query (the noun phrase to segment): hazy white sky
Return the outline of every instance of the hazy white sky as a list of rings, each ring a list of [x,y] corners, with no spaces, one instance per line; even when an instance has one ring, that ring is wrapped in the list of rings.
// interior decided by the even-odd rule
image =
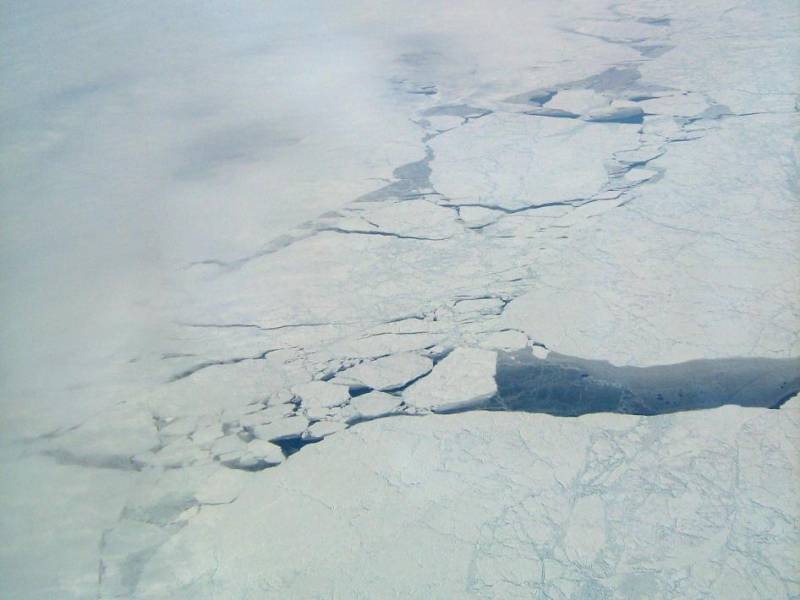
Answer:
[[[537,20],[547,17],[526,6],[527,21],[519,19],[516,0],[488,9],[482,2],[463,3],[456,12],[450,3],[340,3],[238,0],[234,2],[61,2],[36,0],[3,4],[0,22],[0,76],[5,84],[0,91],[0,271],[1,375],[7,390],[52,382],[76,385],[97,377],[96,365],[129,360],[141,348],[149,348],[185,292],[175,277],[188,262],[213,258],[226,260],[246,255],[288,229],[382,185],[395,167],[424,157],[420,130],[410,120],[420,96],[406,93],[406,87],[436,83],[441,102],[488,98],[520,85],[522,89],[547,70],[530,71],[532,57],[567,79],[574,64],[563,48],[528,33]],[[580,55],[585,40],[578,38],[568,51]],[[48,378],[31,377],[46,368]]]
[[[205,2],[86,2],[68,6],[58,2],[28,2],[3,5],[0,107],[3,134],[0,140],[0,223],[2,376],[6,384],[42,385],[41,378],[31,378],[30,369],[46,371],[51,380],[61,371],[66,383],[79,383],[88,365],[123,351],[128,353],[158,331],[163,305],[181,301],[173,274],[189,261],[210,258],[230,259],[249,253],[277,234],[376,186],[371,177],[390,177],[393,166],[418,158],[415,129],[387,92],[385,55],[371,46],[375,41],[333,27],[315,6],[301,3]]]

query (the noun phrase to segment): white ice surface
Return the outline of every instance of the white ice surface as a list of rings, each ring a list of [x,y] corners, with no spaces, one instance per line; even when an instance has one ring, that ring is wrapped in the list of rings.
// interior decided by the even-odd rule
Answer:
[[[399,353],[362,363],[341,372],[336,379],[345,382],[351,382],[355,384],[360,384],[375,390],[390,390],[402,387],[424,375],[432,369],[433,363],[430,358],[413,353]]]
[[[726,407],[709,411],[648,418],[602,414],[566,420],[542,415],[479,412],[371,421],[307,448],[280,467],[245,479],[233,504],[205,508],[157,550],[142,567],[136,589],[139,597],[207,598],[230,597],[308,598],[341,593],[348,597],[461,598],[530,598],[540,594],[559,599],[602,597],[614,599],[735,598],[791,598],[799,592],[796,573],[797,528],[792,525],[800,517],[797,398],[779,411]],[[123,582],[109,582],[108,592],[125,592]]]
[[[350,405],[354,411],[354,420],[361,420],[372,419],[392,414],[399,411],[403,398],[379,391],[374,391],[354,398]]]
[[[497,114],[486,117],[433,140],[431,146],[435,152],[434,171],[431,179],[435,188],[453,204],[464,205],[476,204],[482,206],[515,209],[588,197],[600,189],[607,179],[604,161],[616,150],[636,146],[637,126],[621,124],[593,124],[567,119],[537,117],[518,114]],[[562,170],[569,165],[581,165],[570,172],[570,177],[563,177]],[[467,141],[476,138],[482,140],[479,148]]]
[[[496,353],[488,350],[469,348],[457,348],[434,367],[433,371],[426,377],[413,384],[403,392],[403,399],[410,405],[417,408],[430,409],[437,412],[443,412],[467,408],[477,405],[482,401],[492,397],[496,393],[497,389],[494,377],[496,366]]]
[[[514,414],[429,415],[428,411],[465,409],[495,393],[495,352],[528,348],[538,358],[554,352],[636,366],[730,357],[786,358],[800,355],[800,217],[797,180],[798,9],[793,2],[577,2],[446,3],[359,2],[115,4],[88,2],[68,9],[47,1],[10,4],[2,20],[0,186],[2,468],[0,592],[11,597],[384,597],[529,597],[535,589],[554,598],[795,597],[792,550],[797,548],[796,405],[774,411],[734,408],[649,418],[606,415],[573,419]],[[287,458],[272,441],[300,450]]]

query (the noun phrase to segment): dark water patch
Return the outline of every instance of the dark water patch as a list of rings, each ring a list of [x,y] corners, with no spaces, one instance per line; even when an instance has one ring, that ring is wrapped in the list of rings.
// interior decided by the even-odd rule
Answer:
[[[611,114],[599,116],[592,116],[586,119],[588,122],[605,123],[632,124],[643,124],[644,112],[620,111],[619,112]]]
[[[671,18],[665,17],[658,18],[648,17],[642,17],[638,19],[638,22],[650,25],[657,26],[669,26],[671,23]]]
[[[167,383],[173,383],[189,377],[200,371],[211,367],[228,365],[233,364],[237,364],[249,360],[265,360],[268,355],[279,350],[279,348],[264,351],[256,356],[242,357],[236,357],[228,359],[213,361],[207,361],[200,363],[194,365],[175,374],[168,379]]]
[[[640,102],[659,98],[659,96],[652,95],[642,93],[644,94],[638,94],[632,95],[628,97],[629,100],[635,102]]]
[[[619,91],[628,88],[640,79],[641,75],[636,67],[612,67],[596,75],[568,84],[563,88],[581,88],[592,89],[598,92],[602,92]]]
[[[271,442],[280,447],[285,457],[288,457],[298,452],[305,446],[320,442],[324,438],[314,439],[304,439],[300,437],[295,437],[293,438],[276,440]]]
[[[395,181],[379,189],[360,196],[354,202],[372,202],[381,201],[392,198],[407,198],[412,196],[416,197],[432,189],[430,178],[431,172],[430,163],[434,157],[433,149],[426,147],[426,155],[423,159],[402,165],[393,170],[393,176]]]
[[[607,412],[642,415],[652,415],[711,408],[729,404],[750,407],[777,408],[800,390],[800,358],[786,359],[744,358],[698,360],[670,365],[643,367],[618,367],[604,361],[589,360],[552,353],[545,359],[536,358],[527,350],[498,354],[497,371],[498,394],[483,407],[487,409],[538,412],[559,416],[577,416],[588,413]]]
[[[532,105],[530,111],[525,114],[533,114],[537,116],[560,116],[567,117],[570,113],[562,114],[544,114],[545,106],[560,90],[589,89],[613,98],[626,98],[638,101],[656,98],[658,92],[670,91],[672,88],[660,85],[642,82],[642,77],[636,66],[626,66],[622,67],[611,67],[595,75],[583,79],[561,83],[555,86],[546,88],[540,88],[506,98],[503,102]],[[671,50],[673,46],[662,44],[643,44],[637,43],[631,45],[645,57],[654,58]]]
[[[557,91],[553,89],[547,89],[543,90],[536,90],[528,94],[528,101],[540,104],[545,104],[548,102],[556,95]]]
[[[525,112],[525,114],[535,116],[557,118],[577,119],[579,115],[566,110],[550,108],[537,108]]]
[[[353,398],[364,395],[375,390],[365,385],[356,384],[348,386],[349,393],[352,399]]]
[[[409,90],[408,93],[411,94],[417,94],[421,96],[434,96],[438,93],[435,86],[431,85],[427,85],[415,90]]]
[[[545,360],[534,357],[529,349],[513,352],[498,352],[496,377],[497,393],[490,399],[460,406],[437,413],[455,414],[479,410],[542,413],[560,417],[573,417],[594,413],[615,413],[648,416],[714,408],[726,405],[777,409],[800,391],[800,357],[788,359],[745,358],[696,360],[677,364],[646,367],[618,367],[604,361],[583,359],[551,352]],[[320,442],[323,438],[296,437],[273,441],[287,458],[309,445]],[[395,412],[373,417],[353,417],[346,422],[347,428],[383,418],[407,418],[422,417],[424,413],[406,412],[404,402],[400,402]],[[248,470],[260,470],[274,465],[264,464]],[[392,394],[401,399],[401,390],[393,390]]]
[[[643,56],[649,58],[657,58],[672,50],[676,46],[665,44],[661,44],[659,45],[635,45],[634,48]]]

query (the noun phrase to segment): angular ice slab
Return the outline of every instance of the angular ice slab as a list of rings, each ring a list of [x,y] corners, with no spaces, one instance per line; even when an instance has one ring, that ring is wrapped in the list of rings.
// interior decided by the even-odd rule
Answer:
[[[589,111],[586,116],[586,120],[590,121],[599,122],[632,123],[639,124],[643,122],[644,111],[640,106],[632,102],[613,102],[609,107],[596,108]]]
[[[339,373],[334,380],[336,382],[356,386],[360,385],[376,390],[386,391],[403,387],[426,374],[433,368],[433,363],[430,358],[413,353],[400,353],[362,363]]]
[[[491,3],[311,3],[150,3],[80,3],[80,7],[12,1],[0,27],[4,55],[0,104],[3,120],[0,219],[4,288],[0,327],[3,491],[0,495],[0,595],[16,598],[543,598],[557,599],[798,598],[797,399],[800,347],[800,211],[798,203],[798,7],[791,0],[713,0],[691,3],[522,1]]]
[[[357,421],[373,419],[390,415],[398,412],[403,401],[402,397],[378,391],[374,391],[357,397],[353,399],[350,405],[353,410],[353,416],[349,419],[352,421]]]
[[[435,412],[445,412],[468,409],[480,404],[495,395],[497,389],[494,381],[496,356],[494,351],[470,348],[457,348],[440,361],[430,374],[411,386],[403,392],[403,398],[407,404],[416,408],[429,409]]]
[[[435,156],[431,178],[436,190],[448,198],[451,204],[496,207],[503,209],[516,209],[589,197],[600,189],[608,178],[604,163],[610,154],[624,147],[636,147],[637,129],[636,125],[615,123],[591,124],[570,119],[540,118],[517,114],[492,114],[431,141]],[[480,139],[482,150],[477,154],[471,145],[473,139]],[[563,169],[580,165],[565,178]]]

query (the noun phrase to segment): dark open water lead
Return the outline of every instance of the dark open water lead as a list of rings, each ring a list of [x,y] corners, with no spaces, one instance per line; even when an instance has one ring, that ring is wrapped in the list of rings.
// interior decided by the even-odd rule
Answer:
[[[712,359],[697,360],[670,365],[643,367],[618,367],[604,361],[589,360],[552,353],[545,359],[537,359],[527,350],[498,354],[496,379],[499,393],[481,408],[492,410],[504,410],[547,413],[558,416],[577,416],[588,413],[609,412],[642,415],[652,415],[717,407],[728,404],[750,407],[777,408],[800,390],[800,358],[784,359],[750,358]]]

